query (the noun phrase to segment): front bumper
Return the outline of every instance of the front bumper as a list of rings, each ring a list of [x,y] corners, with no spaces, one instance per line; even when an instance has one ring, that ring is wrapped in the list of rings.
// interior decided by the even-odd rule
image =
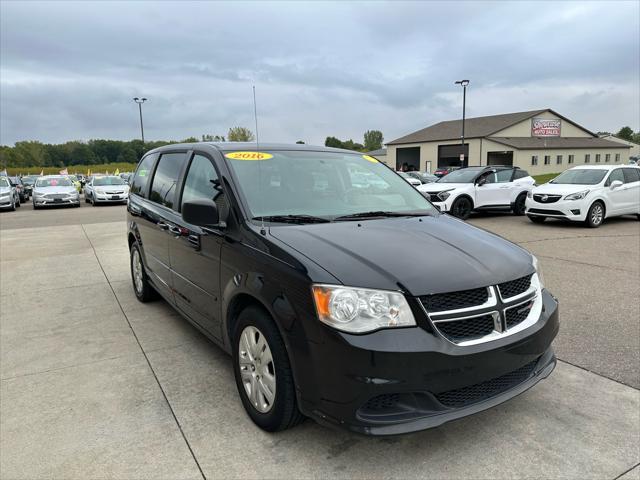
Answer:
[[[41,207],[42,206],[51,206],[72,205],[79,205],[80,201],[78,197],[73,197],[58,199],[38,198],[34,197],[33,201],[35,206]]]
[[[94,193],[93,198],[95,202],[105,203],[116,202],[124,202],[128,199],[128,194],[100,194]]]
[[[575,221],[585,221],[588,211],[588,204],[585,199],[577,200],[561,200],[551,203],[540,203],[531,198],[527,198],[525,205],[525,213],[526,215],[565,219]]]
[[[2,197],[4,198],[0,198],[0,208],[10,208],[12,204],[11,197]]]
[[[484,343],[462,347],[447,342],[425,328],[419,327],[381,330],[367,335],[351,335],[328,330],[321,342],[310,342],[305,363],[306,373],[296,375],[300,393],[299,397],[301,411],[321,423],[371,435],[392,435],[427,429],[493,407],[523,392],[551,373],[557,363],[551,345],[559,329],[557,302],[546,290],[542,291],[543,308],[539,320],[532,326],[516,334]],[[312,380],[303,381],[311,374]]]

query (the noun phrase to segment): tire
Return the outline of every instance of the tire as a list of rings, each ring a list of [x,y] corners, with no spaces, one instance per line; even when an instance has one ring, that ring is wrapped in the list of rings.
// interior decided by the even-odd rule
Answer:
[[[295,426],[304,419],[298,408],[293,377],[286,348],[278,329],[269,315],[263,310],[255,306],[250,306],[243,310],[238,317],[233,334],[233,360],[236,383],[241,400],[248,415],[257,426],[266,431],[271,432],[281,431]],[[263,346],[260,353],[247,346],[247,340],[256,348]],[[259,392],[252,401],[251,391]],[[273,392],[272,397],[266,392]],[[271,377],[269,381],[264,380]]]
[[[595,201],[591,206],[588,211],[587,216],[585,220],[585,225],[589,228],[597,228],[601,226],[604,220],[606,212],[604,204],[599,201]]]
[[[33,209],[35,210],[39,209],[38,205],[37,207],[34,201],[33,205]]]
[[[526,206],[525,206],[527,195],[526,193],[521,193],[516,199],[514,203],[514,205],[512,209],[513,214],[517,216],[522,216],[525,214]]]
[[[541,224],[545,222],[546,218],[547,217],[536,216],[528,215],[529,220],[534,223],[537,224]]]
[[[130,267],[133,289],[137,299],[143,303],[156,299],[158,295],[150,283],[143,264],[142,257],[138,243],[134,242],[130,249]],[[136,277],[139,272],[140,277],[137,279]],[[138,266],[134,267],[134,262]]]
[[[473,205],[470,199],[466,197],[460,197],[453,202],[450,212],[452,215],[465,221],[470,215],[473,208]]]

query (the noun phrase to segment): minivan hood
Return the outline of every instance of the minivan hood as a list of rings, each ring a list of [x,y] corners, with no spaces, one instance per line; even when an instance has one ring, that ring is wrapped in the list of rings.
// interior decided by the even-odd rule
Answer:
[[[353,222],[335,222],[322,224],[293,225],[270,227],[270,234],[312,260],[346,285],[358,287],[408,291],[411,295],[419,295],[457,291],[491,285],[519,278],[534,271],[530,254],[516,245],[498,236],[472,226],[447,215],[439,215],[431,217],[394,218]]]
[[[453,190],[459,188],[466,188],[472,184],[466,183],[445,183],[436,182],[432,183],[424,184],[418,188],[421,192],[439,192],[447,190]]]
[[[600,184],[592,185],[566,184],[555,184],[547,183],[533,188],[532,193],[537,194],[545,194],[566,195],[574,193],[581,192],[585,190],[593,190],[599,188]]]

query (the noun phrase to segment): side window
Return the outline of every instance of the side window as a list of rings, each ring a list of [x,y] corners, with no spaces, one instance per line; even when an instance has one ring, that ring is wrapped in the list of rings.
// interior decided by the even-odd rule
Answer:
[[[504,169],[506,170],[501,170],[496,173],[497,183],[503,183],[510,182],[513,174],[513,170],[511,169]]]
[[[143,158],[136,171],[132,183],[131,181],[130,193],[146,197],[146,188],[151,174],[151,170],[157,158],[157,154],[151,154]],[[90,185],[93,185],[93,176],[90,181]]]
[[[189,201],[206,199],[214,201],[219,192],[216,188],[215,183],[219,178],[214,167],[209,159],[199,154],[195,154],[190,164],[184,185],[182,196],[182,205]]]
[[[622,182],[623,183],[625,183],[625,177],[624,179],[623,169],[614,169],[609,176],[608,180],[606,182],[606,186],[610,186],[613,181],[618,180]]]
[[[621,170],[625,171],[624,172],[625,183],[629,183],[636,182],[640,181],[640,169],[634,168],[625,168]]]
[[[169,208],[173,208],[176,194],[176,186],[185,155],[184,153],[169,153],[161,156],[155,171],[149,196],[149,200],[165,206]]]
[[[480,178],[484,179],[484,183],[486,184],[489,184],[496,183],[496,176],[495,172],[490,172],[483,174]]]
[[[525,178],[529,175],[527,171],[522,170],[518,169],[520,170],[516,170],[514,176],[514,180]]]

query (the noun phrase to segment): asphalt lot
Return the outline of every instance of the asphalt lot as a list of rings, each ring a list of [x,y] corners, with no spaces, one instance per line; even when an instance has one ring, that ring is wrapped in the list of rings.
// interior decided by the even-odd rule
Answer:
[[[561,332],[554,345],[560,361],[554,374],[530,391],[494,409],[425,432],[380,440],[327,429],[309,421],[290,431],[270,435],[257,429],[244,413],[234,383],[231,362],[223,352],[209,342],[161,300],[145,306],[136,301],[130,286],[124,206],[91,207],[83,203],[81,209],[32,210],[28,204],[16,212],[0,212],[0,478],[8,478],[481,478],[640,478],[640,229],[640,223],[631,217],[609,221],[596,231],[554,222],[539,226],[522,217],[488,215],[471,218],[472,223],[513,240],[536,254],[542,262],[547,287],[561,300]]]

